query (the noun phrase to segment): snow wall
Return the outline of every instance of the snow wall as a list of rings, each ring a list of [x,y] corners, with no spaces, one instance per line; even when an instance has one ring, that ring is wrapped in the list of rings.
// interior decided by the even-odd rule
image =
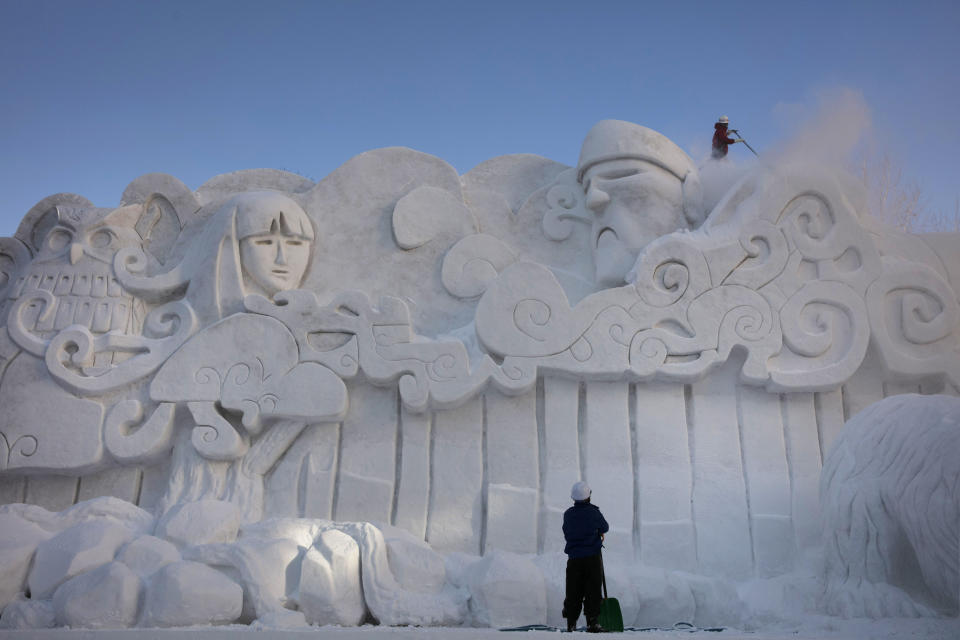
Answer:
[[[705,213],[696,165],[664,136],[630,123],[602,121],[589,133],[575,169],[530,154],[493,158],[462,176],[436,157],[397,147],[362,153],[318,183],[278,170],[250,170],[215,177],[193,192],[172,176],[151,173],[130,183],[118,208],[101,209],[74,193],[49,196],[28,212],[14,238],[1,239],[4,331],[0,337],[0,503],[29,503],[56,512],[97,496],[116,496],[161,516],[186,503],[214,498],[235,504],[246,524],[281,516],[392,524],[439,551],[483,555],[495,550],[541,555],[562,550],[561,520],[573,481],[586,479],[611,525],[606,554],[613,561],[740,581],[789,573],[820,541],[818,491],[822,461],[845,421],[872,402],[901,393],[957,395],[960,384],[960,238],[955,234],[907,235],[873,223],[858,185],[843,173],[784,161],[759,165]]]

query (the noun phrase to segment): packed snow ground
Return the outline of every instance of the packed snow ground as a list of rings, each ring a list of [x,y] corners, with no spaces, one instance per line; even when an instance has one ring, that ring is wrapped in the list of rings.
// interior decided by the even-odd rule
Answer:
[[[0,631],[0,638],[14,640],[220,640],[248,637],[252,640],[304,640],[308,637],[324,640],[437,640],[448,638],[452,640],[533,640],[558,637],[558,632],[539,631],[521,632],[504,632],[494,629],[462,628],[424,628],[368,626],[347,628],[331,626],[297,630],[258,629],[243,624],[215,627],[198,627],[173,629],[87,630],[55,629],[20,631]],[[779,625],[764,629],[726,629],[721,632],[676,630],[661,630],[604,634],[603,638],[629,638],[645,640],[804,640],[824,639],[847,640],[954,640],[960,637],[960,619],[888,619],[878,620],[811,617],[800,625]]]

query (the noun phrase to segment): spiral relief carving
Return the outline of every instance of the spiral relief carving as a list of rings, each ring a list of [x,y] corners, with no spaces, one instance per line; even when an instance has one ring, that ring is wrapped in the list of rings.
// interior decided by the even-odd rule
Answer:
[[[784,209],[780,217],[780,225],[796,248],[806,256],[817,259],[825,259],[833,257],[837,247],[832,241],[831,235],[836,229],[836,219],[830,205],[821,194],[807,193],[796,196]]]
[[[779,355],[771,366],[771,378],[776,385],[791,388],[803,385],[815,388],[829,388],[845,381],[860,365],[866,353],[870,335],[866,304],[854,291],[842,283],[818,281],[807,284],[789,299],[780,312],[783,340],[787,351]]]
[[[149,313],[145,325],[146,333],[165,337],[152,338],[111,332],[94,337],[88,328],[78,325],[67,327],[51,340],[44,356],[50,375],[63,386],[79,394],[90,395],[103,393],[124,387],[153,373],[185,342],[196,329],[197,320],[192,308],[183,302],[175,301],[160,306]],[[96,356],[108,352],[129,353],[133,356],[101,372],[90,371]]]
[[[654,307],[667,307],[696,297],[708,289],[711,283],[709,268],[703,254],[691,243],[674,234],[660,239],[650,245],[642,252],[632,273],[635,277],[634,285],[637,293],[644,302]],[[632,277],[628,273],[628,280]]]
[[[781,274],[788,261],[789,250],[786,238],[781,230],[766,221],[760,220],[745,224],[738,239],[747,256],[723,282],[725,284],[736,284],[758,289],[768,283]]]
[[[0,432],[0,461],[2,461],[1,469],[5,469],[9,467],[12,459],[16,457],[28,458],[32,456],[37,452],[39,445],[37,437],[28,434],[20,436],[10,443],[5,433]]]
[[[960,308],[956,295],[940,275],[927,266],[891,259],[885,261],[886,273],[875,281],[867,291],[866,299],[875,340],[885,364],[893,372],[905,375],[920,375],[934,371],[947,375],[955,385],[960,379],[960,337],[957,333],[960,322]]]
[[[129,400],[116,404],[107,416],[104,431],[105,446],[114,459],[124,463],[147,462],[165,454],[172,446],[175,404],[169,403],[160,403],[146,422],[135,429],[131,429],[143,418],[143,407],[139,401]]]
[[[522,333],[539,342],[544,342],[550,329],[551,310],[549,305],[541,300],[529,298],[520,301],[515,305],[513,316],[514,324]]]
[[[502,270],[516,261],[516,254],[510,247],[500,240],[487,234],[472,234],[456,243],[444,256],[441,271],[441,279],[448,292],[457,297],[469,298],[481,295]]]
[[[568,239],[572,234],[576,223],[590,223],[592,215],[583,208],[583,192],[579,184],[564,184],[560,183],[550,188],[546,195],[548,209],[542,220],[542,227],[545,237],[558,242]]]

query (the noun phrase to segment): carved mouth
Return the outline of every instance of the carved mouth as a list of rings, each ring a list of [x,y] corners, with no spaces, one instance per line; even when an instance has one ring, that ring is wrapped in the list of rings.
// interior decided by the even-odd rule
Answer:
[[[596,245],[597,249],[601,249],[605,246],[616,244],[619,240],[618,236],[615,230],[609,227],[603,227],[597,236]]]
[[[285,269],[274,269],[273,268],[272,273],[279,276],[285,276],[289,275],[289,271]]]

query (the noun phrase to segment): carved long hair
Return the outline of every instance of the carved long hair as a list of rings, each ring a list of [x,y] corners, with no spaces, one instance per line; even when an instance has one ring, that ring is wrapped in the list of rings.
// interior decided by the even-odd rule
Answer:
[[[203,325],[243,310],[245,290],[238,243],[242,238],[267,233],[279,228],[284,235],[292,235],[312,241],[315,236],[311,221],[300,205],[280,192],[261,191],[241,193],[228,199],[205,224],[205,228],[191,243],[183,259],[169,271],[150,276],[143,274],[148,263],[146,254],[139,248],[121,250],[114,258],[114,268],[118,281],[128,290],[148,300],[168,299],[182,292],[193,307]]]

